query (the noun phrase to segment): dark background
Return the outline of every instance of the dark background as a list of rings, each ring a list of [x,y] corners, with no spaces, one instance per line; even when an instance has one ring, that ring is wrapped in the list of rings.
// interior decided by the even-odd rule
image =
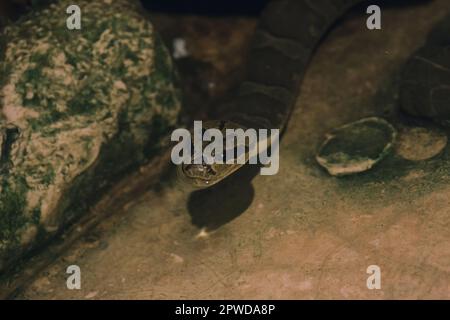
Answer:
[[[268,1],[269,0],[197,0],[193,1],[185,0],[140,0],[146,8],[155,11],[189,13],[222,15],[233,14],[246,14],[251,15],[258,14],[263,8]]]

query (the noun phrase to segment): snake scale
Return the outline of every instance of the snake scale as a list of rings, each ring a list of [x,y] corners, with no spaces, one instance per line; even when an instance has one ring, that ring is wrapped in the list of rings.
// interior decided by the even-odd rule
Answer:
[[[312,55],[320,42],[336,21],[351,8],[363,2],[362,0],[271,0],[267,5],[263,12],[250,49],[246,78],[240,86],[239,92],[232,101],[219,107],[218,115],[219,121],[209,121],[206,126],[223,130],[229,128],[280,129],[281,133],[285,129],[299,93],[299,89]],[[445,115],[450,117],[450,109],[447,105],[450,87],[442,84],[450,84],[448,70],[441,65],[448,60],[448,51],[445,46],[449,44],[448,32],[450,28],[450,19],[446,18],[431,33],[425,47],[412,56],[405,69],[401,82],[401,94],[402,108],[408,113],[414,116],[421,116],[438,119]],[[183,180],[198,188],[204,188],[214,185],[234,173],[241,165],[233,164],[229,165],[225,164],[211,165],[203,164],[201,165],[181,165],[178,170]],[[416,76],[421,72],[432,78],[431,82],[425,82]]]

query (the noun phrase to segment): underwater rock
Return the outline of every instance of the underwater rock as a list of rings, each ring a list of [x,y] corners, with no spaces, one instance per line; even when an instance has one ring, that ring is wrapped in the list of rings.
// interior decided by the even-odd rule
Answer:
[[[377,117],[369,117],[343,126],[334,130],[328,134],[316,157],[317,162],[328,171],[331,176],[340,176],[358,173],[366,171],[370,169],[384,158],[392,148],[396,137],[396,131],[394,127],[385,120]]]
[[[77,1],[78,5],[83,8],[82,29],[70,31],[66,26],[66,9],[72,2],[63,0],[46,7],[32,12],[4,29],[0,50],[0,140],[1,146],[0,169],[0,270],[27,250],[44,241],[85,212],[102,191],[126,173],[157,155],[169,140],[168,135],[178,124],[180,108],[179,92],[175,85],[177,80],[169,53],[155,33],[138,1],[123,0]]]
[[[419,127],[414,127],[410,128],[405,128],[400,130],[396,146],[396,153],[405,159],[413,161],[421,161],[433,158],[441,153],[447,145],[448,139],[446,134],[436,128],[431,129]]]

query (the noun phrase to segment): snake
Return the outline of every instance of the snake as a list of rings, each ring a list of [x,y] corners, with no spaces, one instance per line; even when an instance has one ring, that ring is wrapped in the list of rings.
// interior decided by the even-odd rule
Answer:
[[[247,73],[236,94],[231,101],[218,107],[218,120],[208,120],[202,127],[219,129],[223,134],[228,129],[242,128],[267,129],[279,128],[280,132],[284,132],[300,91],[301,84],[311,58],[324,36],[343,15],[352,8],[365,2],[361,0],[271,0],[263,10],[250,47],[247,65]],[[450,18],[446,17],[430,34],[424,47],[418,50],[407,62],[401,79],[400,92],[403,110],[410,115],[437,119],[450,118],[450,108],[445,104],[450,96],[449,70],[450,66],[443,66],[448,59],[450,42],[448,35],[450,28]],[[178,166],[178,175],[183,182],[200,189],[215,185],[228,177],[241,168],[244,164],[203,164],[183,164]],[[432,81],[423,81],[431,75]],[[418,77],[422,72],[426,77]]]

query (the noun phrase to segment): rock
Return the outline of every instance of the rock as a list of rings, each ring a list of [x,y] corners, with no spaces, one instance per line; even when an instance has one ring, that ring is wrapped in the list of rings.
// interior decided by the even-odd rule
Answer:
[[[0,48],[0,151],[0,267],[18,258],[28,249],[35,247],[81,215],[112,182],[157,155],[169,140],[167,136],[178,123],[180,108],[179,90],[174,85],[177,79],[169,54],[144,14],[139,2],[127,0],[77,1],[82,10],[82,29],[70,31],[66,26],[66,9],[73,1],[62,0],[40,10],[32,12],[13,24],[5,28]]]
[[[328,134],[316,157],[317,162],[328,171],[330,175],[336,176],[340,176],[358,173],[366,171],[370,169],[387,155],[392,148],[396,137],[396,131],[393,126],[383,119],[374,117],[370,117],[343,126]]]
[[[446,134],[436,128],[431,129],[419,127],[412,127],[400,130],[397,143],[396,144],[396,153],[405,159],[413,161],[421,161],[433,158],[441,153],[447,145],[448,139]]]

